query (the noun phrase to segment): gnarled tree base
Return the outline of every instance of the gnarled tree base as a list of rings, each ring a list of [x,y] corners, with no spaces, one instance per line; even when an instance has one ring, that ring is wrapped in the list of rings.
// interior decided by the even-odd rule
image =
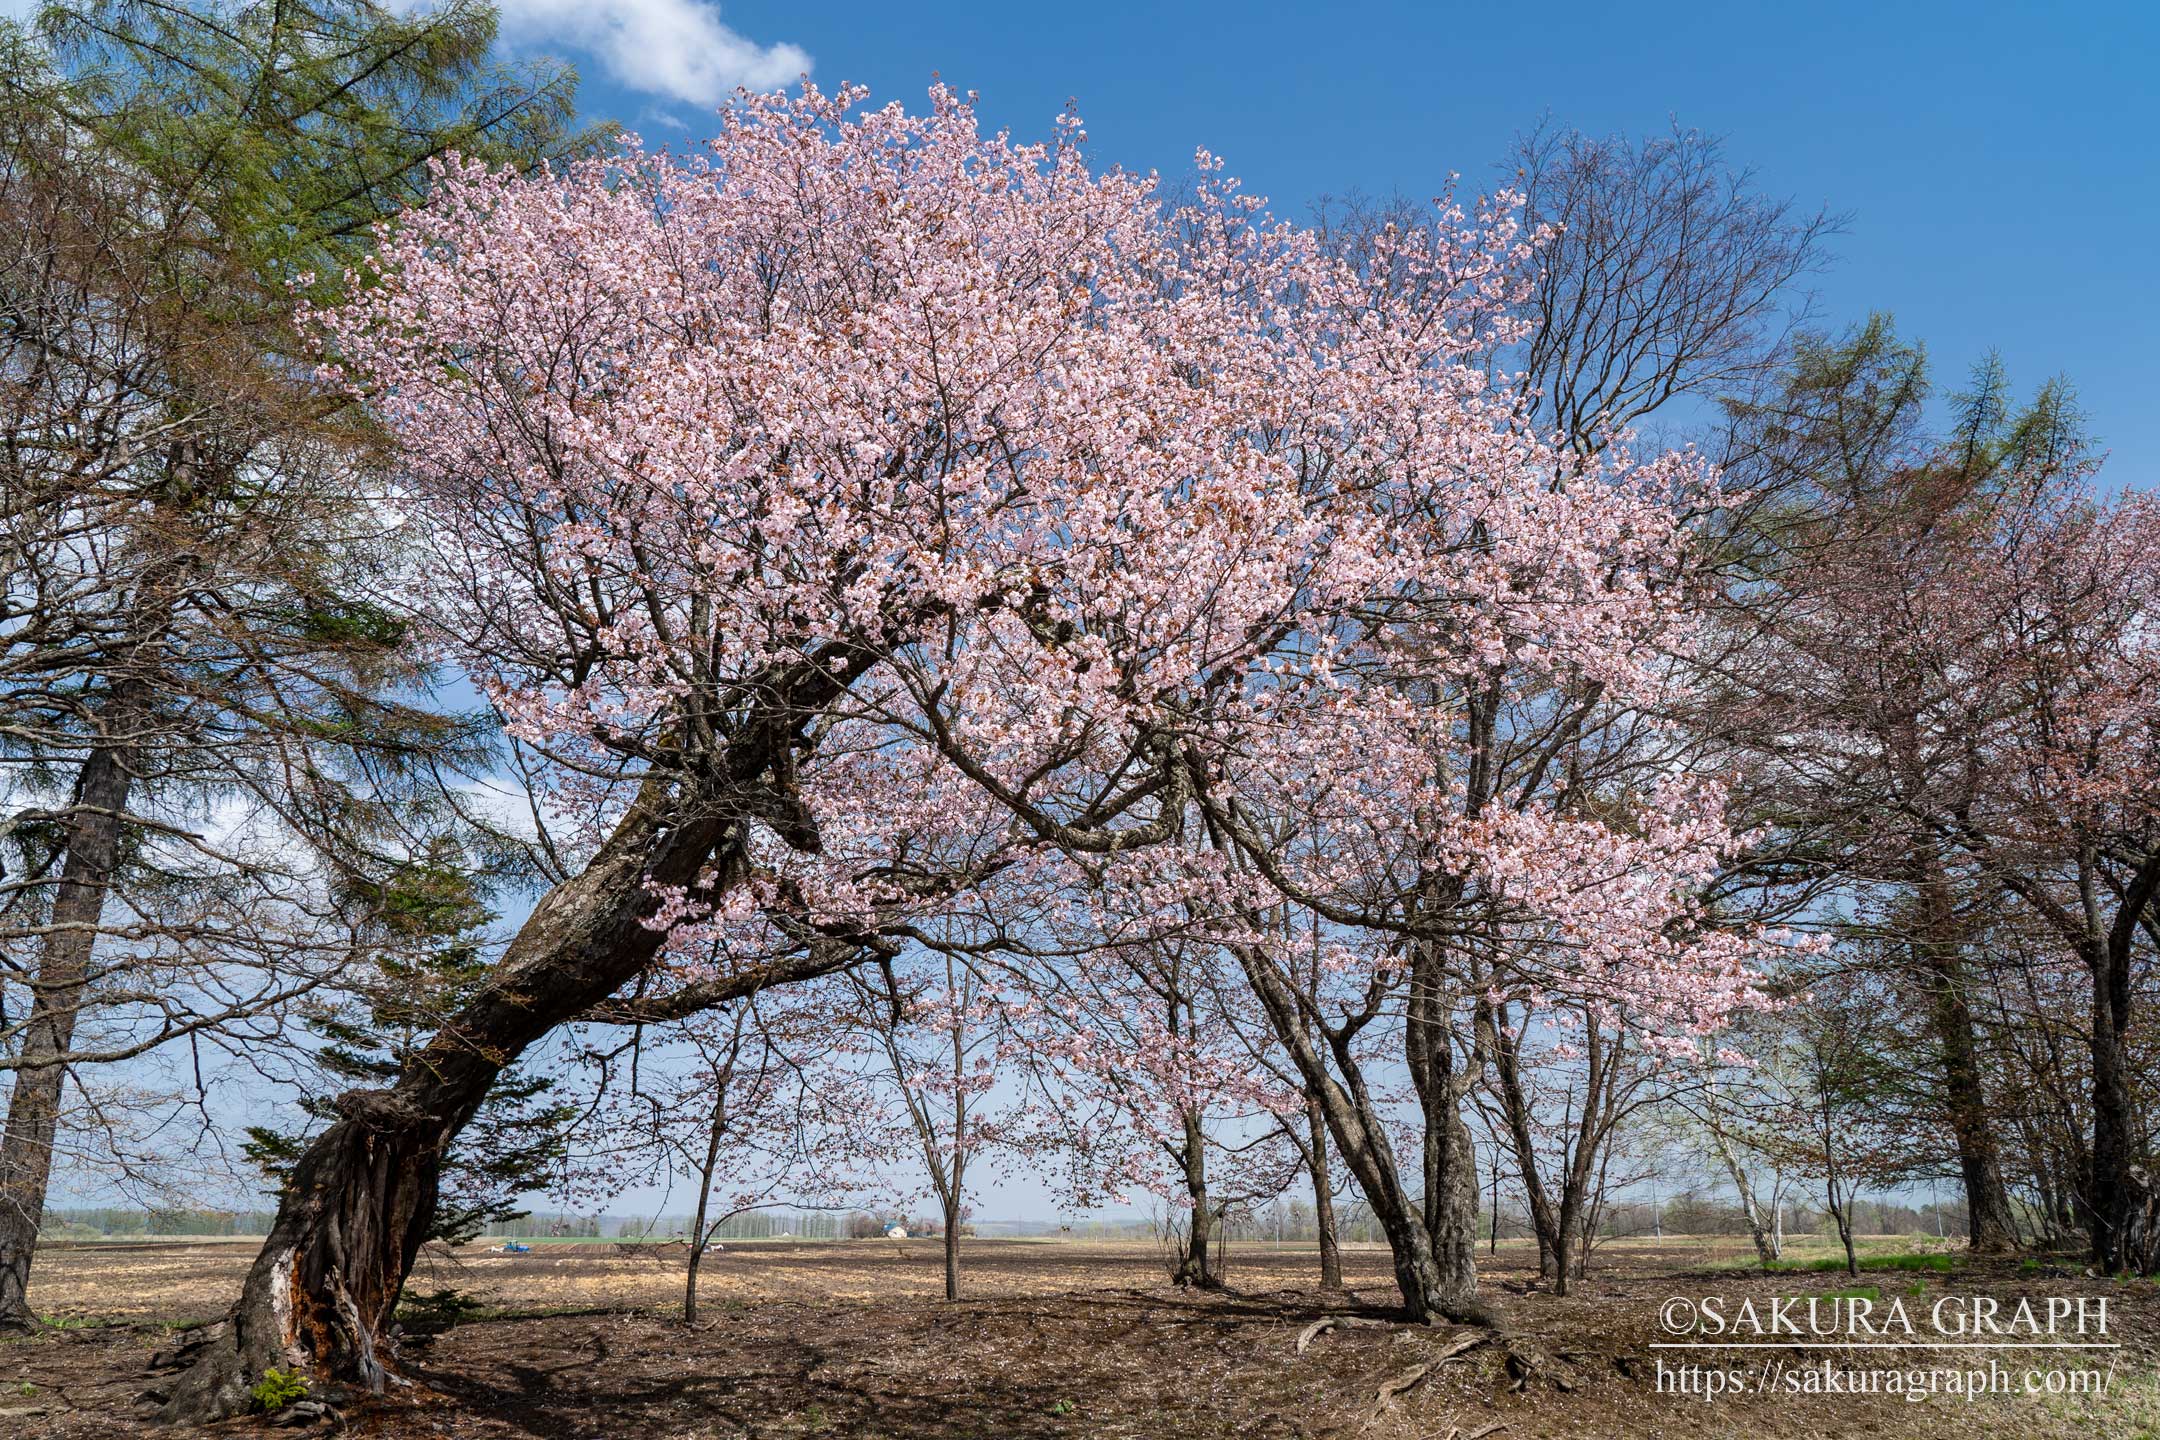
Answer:
[[[243,1413],[252,1406],[251,1388],[272,1368],[378,1395],[392,1379],[388,1332],[403,1281],[433,1221],[441,1153],[457,1123],[411,1112],[393,1092],[366,1091],[341,1098],[343,1117],[310,1148],[290,1179],[277,1222],[252,1267],[240,1300],[226,1320],[204,1330],[192,1348],[192,1365],[169,1389],[159,1416],[165,1422],[197,1422]]]

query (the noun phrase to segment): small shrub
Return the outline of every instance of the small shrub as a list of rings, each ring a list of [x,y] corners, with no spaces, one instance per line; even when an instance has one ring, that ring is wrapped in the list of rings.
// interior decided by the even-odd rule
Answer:
[[[272,1367],[266,1370],[249,1392],[256,1409],[265,1412],[274,1412],[306,1397],[309,1387],[299,1374]]]

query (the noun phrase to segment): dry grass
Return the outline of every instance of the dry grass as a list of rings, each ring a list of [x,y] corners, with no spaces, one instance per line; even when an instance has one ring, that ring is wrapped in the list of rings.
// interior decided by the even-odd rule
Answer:
[[[1654,1375],[1659,1306],[1670,1295],[1771,1296],[1830,1292],[1842,1275],[1757,1275],[1727,1267],[1744,1247],[1681,1241],[1614,1244],[1579,1293],[1560,1298],[1535,1288],[1524,1249],[1504,1246],[1488,1274],[1510,1324],[1562,1359],[1571,1390],[1537,1382],[1518,1394],[1492,1345],[1440,1361],[1457,1331],[1379,1323],[1327,1332],[1299,1354],[1295,1336],[1316,1317],[1349,1311],[1382,1322],[1393,1290],[1383,1251],[1351,1252],[1348,1296],[1315,1293],[1310,1247],[1238,1246],[1227,1296],[1194,1296],[1163,1288],[1156,1252],[1146,1245],[969,1241],[962,1303],[944,1304],[937,1244],[752,1242],[708,1261],[701,1324],[681,1324],[679,1256],[662,1247],[540,1246],[527,1256],[430,1255],[415,1288],[459,1288],[491,1311],[405,1353],[411,1394],[355,1412],[351,1433],[400,1440],[753,1440],[824,1436],[869,1440],[1146,1440],[1188,1436],[1243,1440],[1444,1440],[1502,1422],[1491,1440],[1882,1436],[1902,1440],[2160,1440],[2154,1287],[2024,1275],[2012,1264],[1942,1275],[1874,1275],[1885,1295],[2107,1293],[2125,1351],[2106,1399],[1897,1400],[1880,1396],[1726,1396],[1712,1402],[1658,1393]],[[174,1322],[213,1314],[233,1295],[253,1254],[245,1242],[61,1248],[42,1255],[32,1300],[68,1327],[0,1346],[0,1436],[76,1440],[137,1432],[148,1358]],[[1387,1407],[1374,1404],[1382,1385],[1427,1363],[1434,1368]]]

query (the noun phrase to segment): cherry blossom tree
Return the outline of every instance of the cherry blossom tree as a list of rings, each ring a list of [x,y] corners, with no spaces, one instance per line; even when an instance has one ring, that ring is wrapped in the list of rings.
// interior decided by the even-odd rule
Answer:
[[[619,1183],[640,1178],[669,1187],[679,1177],[692,1181],[695,1195],[685,1262],[683,1319],[696,1322],[700,1271],[718,1233],[730,1219],[768,1207],[839,1209],[880,1196],[882,1177],[872,1164],[877,1137],[864,1119],[856,1076],[831,1058],[846,998],[828,981],[777,987],[634,1034],[627,1045],[596,1055],[607,1075],[583,1127],[591,1141],[584,1164]]]
[[[873,1093],[898,1112],[887,1127],[896,1137],[883,1148],[910,1151],[920,1162],[942,1218],[945,1299],[960,1299],[960,1243],[971,1179],[1003,1144],[1006,1131],[993,1091],[1013,1036],[1000,992],[963,961],[946,952],[934,968],[889,965],[850,976],[856,994],[850,1023],[869,1062],[857,1071],[866,1103]]]
[[[1218,946],[1208,936],[1159,934],[1136,942],[1095,944],[1075,952],[1070,964],[1037,976],[1038,1000],[1029,1031],[1030,1065],[1056,1099],[1049,1143],[1065,1156],[1069,1190],[1077,1203],[1123,1200],[1136,1188],[1162,1202],[1171,1218],[1165,1230],[1177,1247],[1171,1280],[1180,1287],[1219,1288],[1223,1274],[1213,1235],[1219,1215],[1234,1200],[1274,1197],[1298,1158],[1281,1143],[1289,1116],[1304,1120],[1303,1093],[1255,1058],[1229,1013],[1245,992]]]
[[[1592,1008],[1519,1006],[1505,1000],[1493,1006],[1490,1086],[1491,1129],[1505,1136],[1514,1154],[1538,1248],[1541,1274],[1553,1278],[1555,1293],[1564,1294],[1586,1266],[1615,1143],[1634,1115],[1669,1098],[1674,1085],[1667,1067],[1640,1053],[1626,1016]]]
[[[532,176],[452,163],[354,278],[354,303],[310,318],[397,448],[408,520],[426,553],[406,598],[442,653],[463,665],[538,762],[533,782],[572,825],[573,871],[539,903],[486,986],[388,1091],[356,1093],[304,1156],[241,1302],[168,1407],[177,1416],[240,1409],[247,1377],[274,1363],[381,1387],[392,1372],[384,1326],[433,1203],[434,1164],[498,1069],[554,1026],[622,999],[667,951],[733,929],[770,935],[665,1004],[716,1003],[913,945],[950,948],[1059,898],[1084,914],[1103,895],[1153,895],[1136,913],[1212,917],[1388,1229],[1411,1313],[1482,1316],[1467,1246],[1407,1222],[1391,1152],[1312,1053],[1299,1003],[1258,949],[1284,896],[1356,936],[1338,954],[1411,1002],[1411,1070],[1445,1134],[1459,1137],[1461,1084],[1427,997],[1466,992],[1442,973],[1474,877],[1477,926],[1535,927],[1585,983],[1697,1028],[1746,995],[1749,943],[1704,931],[1686,895],[1727,838],[1715,798],[1690,781],[1645,788],[1618,825],[1538,798],[1497,810],[1461,804],[1462,778],[1491,737],[1459,702],[1504,663],[1556,656],[1613,686],[1655,681],[1641,654],[1676,609],[1656,580],[1685,547],[1668,500],[1693,463],[1607,455],[1563,468],[1478,360],[1506,337],[1528,245],[1502,203],[1375,241],[1357,264],[1269,217],[1205,156],[1195,197],[1170,208],[1147,177],[1089,171],[1074,117],[1046,147],[980,134],[967,99],[940,87],[925,113],[861,108],[861,91],[742,98],[706,155],[683,161],[638,149]],[[1374,290],[1373,273],[1419,271],[1416,304]],[[1450,1149],[1426,1194],[1453,1194],[1469,1157]]]

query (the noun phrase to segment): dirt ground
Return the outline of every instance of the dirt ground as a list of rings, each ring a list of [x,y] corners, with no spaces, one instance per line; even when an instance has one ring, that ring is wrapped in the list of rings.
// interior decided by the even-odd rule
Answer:
[[[843,1440],[1145,1440],[1186,1436],[1268,1440],[1634,1440],[1638,1437],[1859,1437],[2160,1440],[2160,1301],[2152,1284],[2085,1279],[2071,1265],[1963,1264],[1950,1273],[1869,1272],[1881,1306],[1901,1297],[1922,1326],[1938,1299],[1959,1313],[1974,1300],[2107,1299],[2109,1351],[1994,1351],[2010,1393],[1924,1395],[1884,1394],[1882,1374],[1985,1367],[1971,1352],[1677,1351],[1668,1303],[1825,1297],[1848,1283],[1842,1274],[1751,1274],[1730,1241],[1612,1246],[1566,1298],[1539,1289],[1524,1251],[1504,1244],[1487,1266],[1488,1289],[1514,1330],[1558,1363],[1518,1388],[1497,1344],[1446,1353],[1476,1332],[1396,1323],[1385,1252],[1355,1248],[1347,1258],[1349,1294],[1319,1294],[1311,1247],[1236,1246],[1226,1294],[1199,1296],[1167,1288],[1154,1246],[980,1240],[965,1244],[963,1301],[943,1303],[936,1241],[736,1244],[707,1262],[699,1324],[682,1324],[680,1248],[537,1244],[530,1255],[430,1254],[410,1288],[459,1290],[485,1308],[442,1334],[403,1346],[404,1388],[302,1431],[274,1431],[260,1417],[214,1426],[217,1434],[342,1433],[388,1440]],[[53,1246],[39,1256],[31,1301],[51,1323],[37,1335],[0,1341],[0,1440],[74,1440],[145,1433],[153,1358],[183,1325],[216,1315],[235,1293],[254,1250],[244,1241]],[[1681,1365],[1738,1372],[1750,1393],[1682,1394]],[[1876,1393],[1815,1393],[1816,1369],[1872,1368]],[[1326,1316],[1355,1318],[1315,1336],[1301,1352],[1300,1332]],[[2101,1395],[2049,1395],[2046,1390],[2104,1385]]]

